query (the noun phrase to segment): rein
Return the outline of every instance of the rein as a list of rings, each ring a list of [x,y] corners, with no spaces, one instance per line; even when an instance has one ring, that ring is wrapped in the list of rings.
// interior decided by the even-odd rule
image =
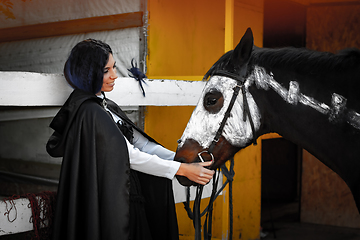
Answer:
[[[215,173],[214,178],[212,192],[209,202],[209,204],[201,214],[200,213],[201,196],[203,191],[203,185],[197,187],[196,191],[196,195],[193,208],[193,212],[191,212],[189,205],[190,197],[189,189],[188,187],[187,201],[184,205],[189,217],[193,222],[195,230],[195,240],[201,240],[201,218],[206,212],[206,216],[204,228],[204,240],[210,240],[211,238],[212,216],[213,204],[216,198],[225,187],[228,182],[231,187],[231,190],[229,189],[230,200],[231,204],[230,209],[231,223],[230,236],[232,236],[232,182],[234,174],[233,168],[234,164],[234,160],[232,158],[231,163],[230,171],[228,171],[224,164],[221,168],[223,173],[227,178],[226,181],[217,193],[216,189],[218,184],[219,176],[218,172]],[[242,91],[243,99],[243,120],[245,123],[248,116],[253,135],[253,144],[256,145],[256,137],[254,125],[246,95],[245,83],[246,79],[244,75],[238,75],[221,70],[217,70],[211,75],[218,75],[228,77],[237,81],[237,85],[233,89],[234,91],[228,107],[217,131],[208,149],[197,154],[199,158],[203,163],[204,161],[202,154],[206,153],[210,155],[212,161],[215,160],[212,153],[221,136],[227,120],[230,116],[230,114],[240,90]]]
[[[193,224],[195,229],[195,240],[201,239],[201,219],[206,213],[206,219],[204,225],[204,230],[203,234],[205,240],[210,240],[212,236],[212,219],[213,203],[223,190],[229,183],[229,192],[230,226],[230,232],[229,234],[231,240],[232,236],[232,211],[233,207],[232,202],[232,184],[233,178],[235,174],[234,169],[234,159],[231,159],[230,169],[226,168],[225,164],[221,166],[222,173],[227,179],[223,184],[221,188],[217,189],[220,174],[219,170],[215,172],[211,196],[210,197],[208,206],[200,214],[200,209],[201,197],[203,190],[204,185],[197,186],[196,191],[196,195],[192,211],[190,207],[190,187],[187,187],[186,202],[183,203],[189,218],[193,220]]]

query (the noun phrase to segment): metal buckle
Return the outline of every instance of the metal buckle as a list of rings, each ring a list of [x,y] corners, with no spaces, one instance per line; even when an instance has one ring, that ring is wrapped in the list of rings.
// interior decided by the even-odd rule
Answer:
[[[214,157],[212,153],[211,153],[206,150],[203,151],[199,153],[198,152],[198,156],[201,162],[205,162],[202,156],[201,155],[201,154],[206,153],[208,153],[211,157],[211,161],[214,161]]]

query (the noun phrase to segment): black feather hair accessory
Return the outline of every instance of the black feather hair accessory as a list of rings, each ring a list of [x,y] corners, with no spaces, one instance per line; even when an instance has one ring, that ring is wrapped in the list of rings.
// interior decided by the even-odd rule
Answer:
[[[142,83],[146,84],[145,80],[143,79],[148,77],[138,68],[137,67],[137,63],[135,59],[132,59],[131,64],[132,67],[129,69],[127,70],[131,73],[129,73],[129,77],[131,77],[138,81],[144,97],[145,97],[145,92]]]

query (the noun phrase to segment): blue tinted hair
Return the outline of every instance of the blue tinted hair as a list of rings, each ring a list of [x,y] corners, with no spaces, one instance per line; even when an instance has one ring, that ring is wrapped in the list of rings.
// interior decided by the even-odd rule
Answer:
[[[96,94],[100,92],[103,82],[104,69],[109,59],[109,56],[112,51],[109,45],[101,41],[92,39],[88,39],[78,43],[72,50],[65,64],[64,69],[64,75],[66,80],[73,88],[82,90]]]

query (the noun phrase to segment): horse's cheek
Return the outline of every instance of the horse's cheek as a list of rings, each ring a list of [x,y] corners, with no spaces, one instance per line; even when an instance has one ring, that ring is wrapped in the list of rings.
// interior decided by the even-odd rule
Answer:
[[[211,137],[212,133],[213,125],[213,119],[210,119],[208,114],[207,114],[203,111],[194,111],[187,128],[188,132],[188,137],[193,139],[197,141],[204,149],[207,144],[208,146],[208,142]]]

